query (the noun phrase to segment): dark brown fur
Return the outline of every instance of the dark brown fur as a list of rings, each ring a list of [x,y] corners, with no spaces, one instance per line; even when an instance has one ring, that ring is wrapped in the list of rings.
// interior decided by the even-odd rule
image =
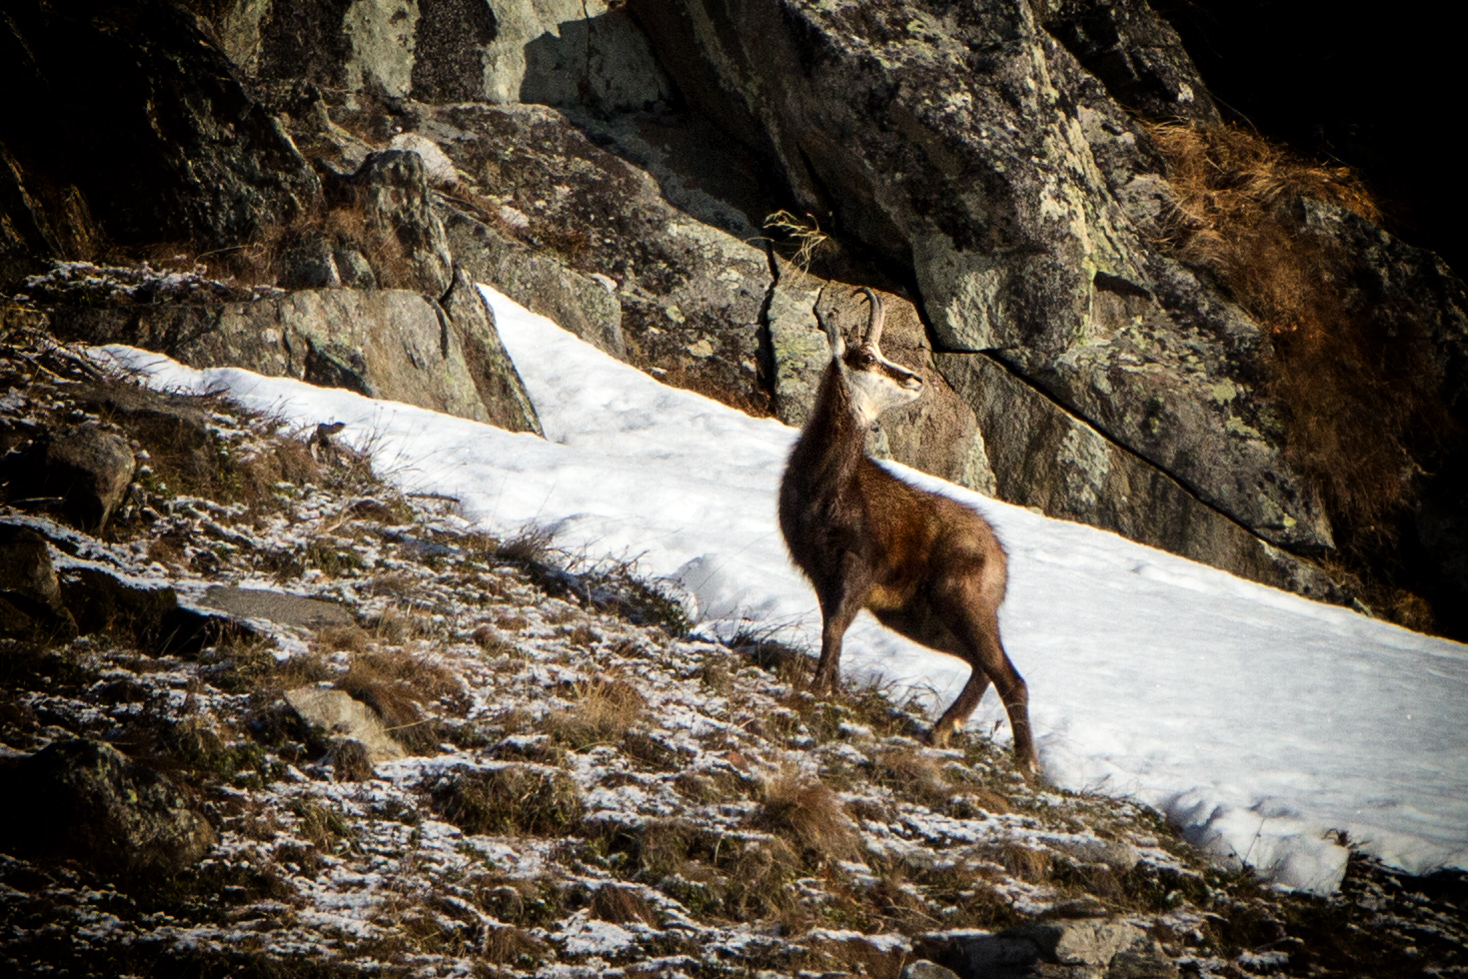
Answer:
[[[812,582],[823,613],[822,649],[816,676],[816,689],[831,691],[839,686],[839,662],[844,634],[861,608],[869,608],[884,625],[918,643],[965,660],[974,668],[970,680],[932,730],[931,743],[941,746],[968,719],[992,680],[1008,710],[1018,764],[1031,771],[1038,767],[1028,716],[1026,684],[1008,659],[1000,641],[997,610],[1004,597],[1007,580],[1007,557],[988,523],[968,506],[899,481],[865,455],[865,436],[845,374],[834,358],[822,380],[814,411],[793,451],[781,485],[779,512],[781,528],[794,561]],[[888,371],[874,342],[853,347],[844,357],[847,371]],[[874,317],[881,314],[873,296]]]

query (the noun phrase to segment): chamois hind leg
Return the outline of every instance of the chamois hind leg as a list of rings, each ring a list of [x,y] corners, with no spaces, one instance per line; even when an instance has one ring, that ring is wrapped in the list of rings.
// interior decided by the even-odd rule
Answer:
[[[852,571],[840,576],[827,587],[819,589],[818,595],[823,617],[822,648],[812,688],[815,693],[834,693],[840,689],[839,669],[844,635],[863,606],[870,589],[870,583],[858,572]]]
[[[927,739],[929,745],[936,748],[945,747],[953,734],[962,728],[978,705],[990,684],[987,674],[975,665],[970,677],[959,695],[933,727]]]
[[[996,609],[985,611],[985,605],[973,600],[963,603],[952,629],[965,648],[965,657],[974,666],[974,674],[957,699],[935,726],[933,737],[935,742],[944,741],[968,719],[989,681],[993,682],[1007,712],[1013,736],[1013,748],[1017,765],[1028,773],[1038,772],[1039,766],[1029,718],[1027,685],[1005,653],[1000,638]]]

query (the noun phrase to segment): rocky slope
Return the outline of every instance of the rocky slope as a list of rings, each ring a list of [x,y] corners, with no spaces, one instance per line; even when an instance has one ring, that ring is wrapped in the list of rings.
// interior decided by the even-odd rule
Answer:
[[[292,434],[217,399],[159,395],[107,374],[23,324],[0,336],[0,437],[43,483],[0,508],[0,789],[10,803],[0,814],[0,974],[109,975],[683,975],[1053,976],[1460,975],[1468,968],[1461,873],[1413,879],[1354,857],[1341,896],[1325,900],[1270,892],[1248,877],[1212,869],[1155,814],[1127,802],[1028,785],[980,732],[945,752],[921,747],[927,719],[869,687],[824,700],[808,692],[808,658],[765,635],[716,644],[687,635],[678,604],[617,566],[576,567],[541,534],[500,541],[472,532],[448,500],[403,497],[323,430]]]

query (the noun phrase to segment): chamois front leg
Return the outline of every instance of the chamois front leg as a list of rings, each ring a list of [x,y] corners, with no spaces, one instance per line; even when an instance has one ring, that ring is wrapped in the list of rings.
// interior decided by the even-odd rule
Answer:
[[[870,582],[861,568],[852,566],[845,569],[838,579],[819,591],[819,597],[823,618],[822,649],[813,684],[813,691],[820,694],[832,694],[840,689],[840,661],[844,636],[857,614],[864,605],[870,591]]]

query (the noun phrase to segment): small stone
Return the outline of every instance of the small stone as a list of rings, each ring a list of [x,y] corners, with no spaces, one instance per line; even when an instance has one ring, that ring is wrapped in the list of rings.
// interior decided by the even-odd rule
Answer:
[[[33,530],[10,524],[0,524],[0,636],[46,641],[53,638],[64,640],[72,638],[77,634],[76,622],[62,604],[58,582],[45,539]]]
[[[285,699],[292,709],[308,724],[319,727],[342,738],[355,740],[363,746],[369,761],[373,765],[406,757],[406,752],[386,731],[377,715],[365,705],[339,690],[316,687],[304,687],[285,692]]]
[[[901,979],[959,979],[958,975],[949,969],[928,960],[918,960],[906,965],[901,974]]]

